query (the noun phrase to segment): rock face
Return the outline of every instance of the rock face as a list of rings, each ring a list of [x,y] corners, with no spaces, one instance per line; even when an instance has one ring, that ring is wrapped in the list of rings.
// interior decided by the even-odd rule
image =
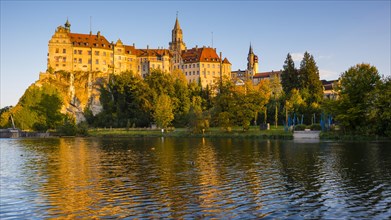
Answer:
[[[76,123],[81,123],[79,122],[85,121],[84,112],[86,108],[92,111],[93,115],[98,114],[102,109],[100,102],[100,86],[105,82],[108,77],[108,74],[103,74],[99,72],[73,72],[71,73],[63,71],[59,71],[54,73],[45,72],[40,74],[39,78],[34,85],[41,86],[46,83],[49,83],[53,85],[57,88],[63,99],[63,105],[61,111],[64,114],[69,113],[76,117]]]

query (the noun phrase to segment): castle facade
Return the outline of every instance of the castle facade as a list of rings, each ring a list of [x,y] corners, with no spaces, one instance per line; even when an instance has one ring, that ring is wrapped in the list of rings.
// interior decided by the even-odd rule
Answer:
[[[98,31],[97,34],[86,34],[72,33],[70,29],[71,25],[68,20],[63,26],[58,26],[48,45],[48,51],[47,68],[56,71],[64,70],[70,72],[84,71],[85,72],[97,72],[118,74],[125,71],[130,71],[143,77],[150,73],[154,69],[159,69],[166,73],[170,73],[175,70],[180,71],[184,74],[188,82],[200,83],[204,87],[209,86],[213,84],[222,77],[231,77],[231,64],[227,58],[223,58],[218,55],[215,48],[205,47],[187,49],[186,45],[183,40],[183,33],[179,23],[177,17],[172,32],[172,39],[169,45],[169,49],[157,48],[159,49],[139,49],[132,45],[126,45],[119,39],[116,43],[110,42]]]

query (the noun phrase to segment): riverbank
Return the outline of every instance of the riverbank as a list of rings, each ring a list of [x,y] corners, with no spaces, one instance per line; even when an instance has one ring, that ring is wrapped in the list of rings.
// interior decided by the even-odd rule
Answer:
[[[162,133],[161,129],[119,129],[121,128],[113,129],[90,129],[88,132],[89,136],[96,137],[199,137],[222,138],[249,138],[272,139],[293,139],[293,134],[290,132],[285,132],[282,126],[275,128],[274,127],[269,130],[260,130],[258,126],[253,126],[247,131],[243,131],[241,127],[234,127],[231,132],[224,131],[219,128],[210,128],[203,133],[191,133],[188,129],[184,128],[175,128],[174,130]]]
[[[321,132],[320,135],[320,139],[323,140],[350,141],[387,141],[391,140],[390,138],[386,137],[372,135],[352,134],[345,134],[341,132],[329,131],[327,132]]]

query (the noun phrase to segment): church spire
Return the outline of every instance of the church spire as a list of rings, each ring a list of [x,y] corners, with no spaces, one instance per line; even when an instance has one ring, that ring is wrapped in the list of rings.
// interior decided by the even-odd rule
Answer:
[[[174,26],[174,30],[178,30],[181,29],[179,24],[178,17],[178,10],[176,16],[176,21]]]
[[[253,51],[252,46],[250,41],[250,43],[249,54],[254,54]]]

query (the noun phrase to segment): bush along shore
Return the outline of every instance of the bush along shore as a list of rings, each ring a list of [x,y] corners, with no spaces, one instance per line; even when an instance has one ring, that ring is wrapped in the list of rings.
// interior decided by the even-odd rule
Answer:
[[[186,128],[170,128],[163,131],[160,129],[119,129],[121,128],[112,129],[108,128],[104,129],[90,129],[88,133],[90,137],[199,137],[222,138],[249,138],[272,139],[287,139],[285,140],[293,139],[292,133],[284,131],[283,127],[273,128],[269,130],[261,130],[257,127],[253,126],[249,130],[245,131],[240,127],[235,127],[228,131],[224,130],[220,128],[210,128],[202,132],[194,133]]]

